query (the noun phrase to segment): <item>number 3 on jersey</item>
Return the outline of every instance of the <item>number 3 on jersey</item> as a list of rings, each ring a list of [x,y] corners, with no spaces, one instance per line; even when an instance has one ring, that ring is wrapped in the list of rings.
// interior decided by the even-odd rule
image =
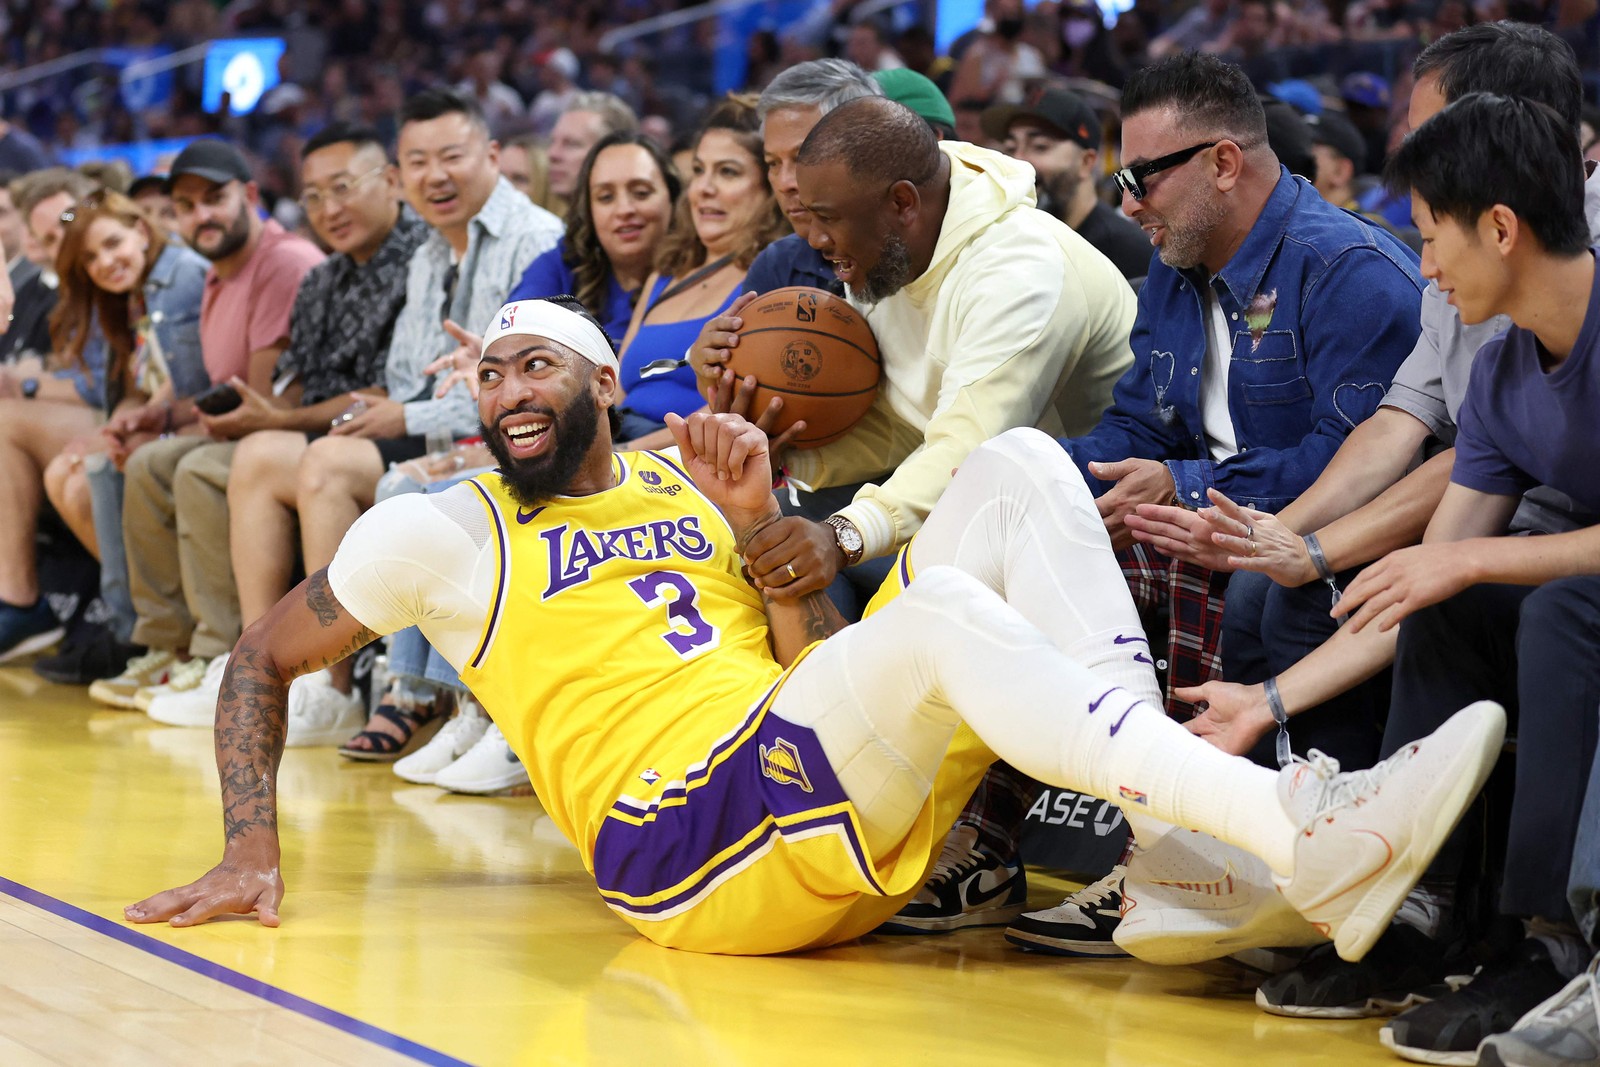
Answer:
[[[661,637],[680,657],[688,659],[717,644],[721,632],[703,617],[697,607],[699,591],[681,572],[657,571],[631,581],[628,586],[648,608],[665,601],[667,615],[674,625]]]

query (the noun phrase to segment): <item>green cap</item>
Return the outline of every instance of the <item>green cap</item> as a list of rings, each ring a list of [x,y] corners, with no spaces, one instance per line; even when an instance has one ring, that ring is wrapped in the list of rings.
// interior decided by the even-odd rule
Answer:
[[[905,106],[932,124],[939,124],[953,131],[956,124],[953,110],[949,102],[934,83],[924,75],[908,69],[901,68],[876,71],[871,75],[879,84],[887,98]]]

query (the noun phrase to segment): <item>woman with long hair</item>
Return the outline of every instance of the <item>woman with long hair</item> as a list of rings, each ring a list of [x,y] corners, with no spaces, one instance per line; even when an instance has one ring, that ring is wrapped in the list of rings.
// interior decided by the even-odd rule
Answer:
[[[28,405],[17,416],[33,416],[41,404],[51,408],[51,418],[30,421],[36,428],[27,442],[9,441],[0,450],[0,566],[0,660],[48,646],[61,632],[46,604],[38,598],[34,535],[42,498],[47,495],[71,530],[92,552],[101,555],[84,458],[110,450],[118,467],[131,449],[96,432],[96,424],[119,408],[196,392],[209,384],[200,355],[198,321],[208,263],[188,248],[170,241],[134,202],[116,192],[101,190],[82,198],[60,214],[63,231],[54,267],[60,278],[58,302],[51,316],[52,345],[58,369],[81,372],[94,382],[104,399],[101,413],[82,403],[48,399],[43,391],[0,401],[0,405]],[[107,544],[103,567],[123,571],[119,514],[105,516],[118,544]],[[103,369],[87,350],[103,345],[106,351]]]
[[[693,371],[683,358],[705,322],[720,313],[739,295],[747,267],[762,249],[791,230],[767,179],[754,95],[732,95],[712,108],[695,142],[691,181],[675,212],[673,224],[656,255],[655,272],[647,279],[621,347],[622,425],[619,448],[657,447],[671,442],[663,424],[666,412],[687,414],[703,406]]]
[[[566,217],[566,233],[556,247],[536,258],[506,302],[559,295],[574,295],[615,339],[626,333],[637,295],[652,269],[683,187],[667,156],[653,141],[637,133],[616,132],[596,142],[582,164],[576,194]]]
[[[68,367],[82,367],[90,333],[97,327],[105,340],[104,414],[202,392],[210,384],[201,357],[198,323],[208,261],[172,238],[137,204],[123,194],[105,188],[81,200],[61,216],[65,226],[57,259],[59,298],[50,320],[53,349]],[[45,469],[45,491],[62,518],[90,551],[99,555],[83,462],[86,455],[106,450],[110,442],[98,435],[73,440]],[[114,448],[111,459],[119,468],[134,447],[155,435],[146,435]]]

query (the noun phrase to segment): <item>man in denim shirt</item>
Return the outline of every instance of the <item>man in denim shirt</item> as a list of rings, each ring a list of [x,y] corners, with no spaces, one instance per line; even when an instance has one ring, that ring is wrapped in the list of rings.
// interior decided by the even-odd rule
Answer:
[[[1084,473],[1144,617],[1168,615],[1169,711],[1185,706],[1170,697],[1171,689],[1217,677],[1222,593],[1229,577],[1168,558],[1133,540],[1124,520],[1141,504],[1206,505],[1210,486],[1266,511],[1281,509],[1314,481],[1350,430],[1374,411],[1419,334],[1422,281],[1415,256],[1391,236],[1322,200],[1312,186],[1282,168],[1267,142],[1265,113],[1241,70],[1212,56],[1184,53],[1132,76],[1123,99],[1123,209],[1148,233],[1156,250],[1131,335],[1134,365],[1116,385],[1112,407],[1089,434],[1060,442]],[[1093,899],[1022,917],[1009,933],[1024,946],[1074,954],[1120,954],[1109,941],[1118,914],[1120,869],[1084,892]],[[996,869],[1016,864],[1016,837],[1035,786],[997,764],[957,823],[951,840],[958,853],[976,847]],[[964,893],[930,884],[926,892],[971,918]],[[1129,655],[1153,658],[1141,635],[1129,635]],[[977,884],[985,868],[970,865],[951,880]]]

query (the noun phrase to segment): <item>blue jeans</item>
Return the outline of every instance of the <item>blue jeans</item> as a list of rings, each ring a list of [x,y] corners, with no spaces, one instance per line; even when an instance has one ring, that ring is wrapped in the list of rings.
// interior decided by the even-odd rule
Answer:
[[[116,640],[125,643],[130,642],[136,619],[130,593],[127,557],[123,534],[124,475],[103,455],[86,457],[84,465],[100,559],[100,596],[107,610],[106,625]]]
[[[1332,594],[1321,580],[1296,588],[1282,587],[1262,573],[1239,571],[1230,579],[1225,596],[1221,653],[1225,679],[1242,684],[1259,684],[1289,668],[1327,641],[1337,630],[1336,620],[1328,614]],[[1345,769],[1367,768],[1376,762],[1388,702],[1389,680],[1387,671],[1339,696],[1290,720],[1289,731],[1294,753],[1304,757],[1313,747],[1337,759]],[[1248,756],[1260,765],[1275,766],[1275,731],[1262,739]],[[1341,589],[1347,586],[1357,571],[1335,576]]]

